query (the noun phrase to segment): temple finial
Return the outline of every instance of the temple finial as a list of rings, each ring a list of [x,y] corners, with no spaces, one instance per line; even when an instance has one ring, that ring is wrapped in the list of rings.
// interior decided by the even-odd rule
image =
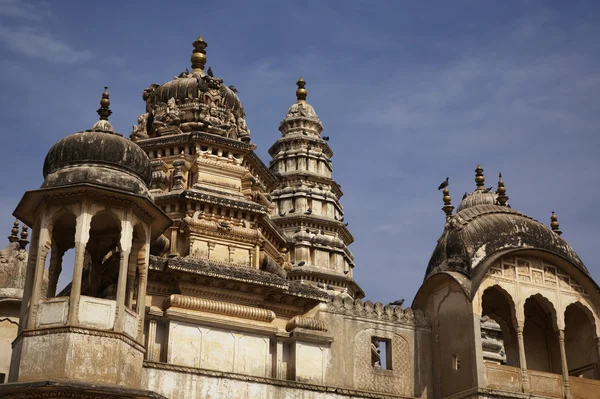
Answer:
[[[301,76],[297,82],[297,84],[298,88],[296,92],[297,99],[300,103],[306,101],[307,95],[307,91],[305,88],[306,83],[302,77]]]
[[[26,249],[25,248],[29,242],[28,239],[28,235],[29,235],[28,231],[28,227],[24,224],[23,223],[20,236],[19,243],[22,249]]]
[[[19,221],[17,220],[16,219],[11,230],[11,234],[9,235],[8,239],[10,243],[17,242],[19,238],[18,236],[19,230]]]
[[[109,107],[110,105],[110,96],[108,92],[108,87],[105,86],[102,94],[100,103],[101,107],[97,110],[98,115],[100,116],[100,120],[108,120],[109,116],[113,113],[112,112]]]
[[[502,206],[506,206],[506,204],[509,198],[506,194],[506,190],[501,173],[499,173],[498,187],[496,192],[498,205]]]
[[[195,42],[193,42],[194,49],[191,56],[191,60],[192,72],[200,72],[204,73],[204,68],[207,60],[206,57],[206,50],[207,44],[204,40],[202,36],[199,36]]]
[[[558,219],[554,211],[552,211],[551,217],[551,221],[550,225],[553,232],[554,232],[558,235],[560,235],[563,233],[562,232],[559,228],[559,224]]]
[[[443,189],[443,199],[444,205],[442,209],[446,215],[446,220],[450,220],[449,219],[452,215],[453,209],[454,211],[454,206],[451,205],[451,197],[450,195],[448,186],[446,185]]]
[[[95,132],[114,133],[114,129],[108,120],[109,116],[113,113],[112,112],[109,107],[110,105],[110,96],[108,92],[108,87],[105,86],[102,94],[100,103],[100,107],[97,111],[99,119],[93,126],[89,131]]]
[[[475,168],[476,175],[475,179],[476,185],[476,190],[480,190],[481,191],[485,190],[485,178],[483,172],[483,168],[481,168],[480,164],[478,164],[476,170]]]

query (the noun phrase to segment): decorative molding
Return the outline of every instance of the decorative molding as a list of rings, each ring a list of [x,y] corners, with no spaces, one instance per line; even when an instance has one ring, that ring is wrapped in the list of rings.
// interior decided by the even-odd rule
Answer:
[[[163,307],[165,310],[172,307],[208,312],[258,321],[269,322],[273,321],[276,317],[274,312],[269,310],[242,305],[223,302],[218,301],[175,294],[165,299]]]
[[[334,313],[379,320],[405,325],[417,327],[431,328],[431,321],[429,315],[418,309],[414,310],[410,308],[403,309],[399,306],[383,305],[380,301],[373,304],[370,300],[363,303],[361,299],[352,300],[348,297],[342,299],[340,296],[335,296],[328,301],[327,310]]]
[[[328,330],[326,325],[324,321],[315,318],[300,316],[296,316],[289,320],[286,326],[286,331],[290,332],[296,328],[301,328],[310,330],[327,332]]]

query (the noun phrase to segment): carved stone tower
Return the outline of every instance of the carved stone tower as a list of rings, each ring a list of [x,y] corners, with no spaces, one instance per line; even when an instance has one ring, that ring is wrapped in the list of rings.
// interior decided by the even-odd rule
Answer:
[[[321,137],[323,127],[313,107],[306,101],[307,93],[305,81],[301,78],[297,82],[298,88],[296,92],[297,100],[289,109],[279,128],[283,136],[268,150],[272,158],[270,169],[278,177],[280,182],[276,189],[271,191],[271,198],[276,204],[272,214],[272,219],[286,234],[292,242],[291,258],[293,267],[288,275],[293,280],[300,280],[314,285],[332,294],[347,294],[354,298],[364,298],[363,292],[353,279],[354,258],[348,247],[354,240],[344,221],[343,208],[339,200],[343,194],[340,187],[331,177],[332,169],[331,158],[334,154],[328,144],[328,137]]]
[[[49,150],[44,163],[44,182],[41,189],[26,192],[13,214],[32,228],[32,240],[27,267],[20,319],[19,334],[14,342],[10,376],[11,381],[22,383],[58,380],[85,383],[115,385],[134,389],[140,387],[144,349],[143,335],[147,275],[150,243],[172,222],[151,200],[148,189],[152,173],[150,161],[141,148],[114,131],[108,120],[110,114],[108,93],[105,89],[102,96],[99,121],[89,130],[64,137]],[[60,274],[72,270],[72,281],[58,293],[57,286]],[[75,249],[74,265],[63,265],[63,255],[70,247]]]
[[[174,221],[173,227],[156,244],[153,254],[202,259],[219,266],[239,266],[252,269],[269,268],[282,275],[287,242],[270,220],[269,214],[274,205],[267,199],[266,192],[275,186],[275,178],[254,153],[255,145],[251,143],[243,108],[234,86],[226,86],[220,78],[214,77],[211,67],[205,70],[207,43],[200,36],[193,44],[191,72],[187,70],[163,85],[153,84],[142,94],[146,104],[146,112],[140,116],[131,136],[149,155],[153,170],[152,194],[156,202]]]

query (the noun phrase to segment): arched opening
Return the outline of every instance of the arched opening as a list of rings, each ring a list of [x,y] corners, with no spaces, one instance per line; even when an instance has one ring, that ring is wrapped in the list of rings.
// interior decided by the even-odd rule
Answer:
[[[481,322],[482,348],[483,356],[485,361],[516,367],[519,367],[519,356],[517,335],[515,327],[516,323],[514,302],[509,294],[499,286],[496,285],[485,290],[482,297],[482,317]]]
[[[74,252],[75,241],[76,217],[72,212],[64,210],[59,212],[50,226],[50,233],[49,252],[46,256],[46,268],[47,284],[44,291],[42,287],[42,298],[50,298],[69,294],[63,291],[67,284],[71,280],[73,268],[72,255],[66,252]],[[70,260],[64,268],[65,260]]]
[[[561,374],[561,366],[560,349],[556,332],[555,317],[555,311],[551,303],[545,298],[540,295],[534,295],[527,299],[524,306],[525,320],[523,333],[525,354],[528,369]]]
[[[598,352],[595,342],[595,331],[594,320],[589,310],[583,305],[579,303],[574,303],[567,307],[565,313],[565,345],[569,375],[591,379],[598,379]]]
[[[128,266],[126,288],[125,305],[130,309],[139,312],[140,310],[137,305],[138,301],[138,293],[142,268],[143,269],[145,267],[147,246],[146,245],[146,234],[144,228],[141,224],[137,224],[133,230],[131,253],[128,260]]]
[[[119,261],[121,225],[118,218],[110,211],[105,210],[98,213],[91,219],[89,239],[86,248],[86,252],[84,257],[83,274],[83,278],[81,290],[81,295],[111,299],[116,299],[119,268]]]

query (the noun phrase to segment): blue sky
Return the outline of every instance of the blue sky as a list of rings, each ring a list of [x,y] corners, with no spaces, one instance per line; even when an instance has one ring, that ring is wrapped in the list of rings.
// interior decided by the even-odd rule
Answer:
[[[223,2],[105,1],[101,2],[0,0],[0,111],[2,146],[0,161],[0,228],[8,234],[13,221],[11,213],[25,190],[38,188],[42,181],[42,162],[49,147],[63,136],[92,126],[103,86],[110,86],[114,128],[127,135],[144,109],[141,93],[150,83],[164,83],[188,67],[193,41],[201,33],[208,43],[207,59],[215,74],[239,89],[258,154],[268,164],[267,148],[280,136],[277,126],[294,100],[295,82],[301,74],[307,82],[308,99],[321,117],[334,152],[334,176],[342,186],[346,220],[357,241],[350,247],[356,257],[355,277],[373,301],[412,300],[444,224],[441,195],[436,186],[448,175],[454,205],[475,186],[473,169],[481,162],[489,185],[495,185],[500,170],[503,174],[511,206],[548,225],[551,211],[556,211],[566,240],[574,247],[594,277],[600,278],[600,265],[595,250],[600,243],[599,189],[600,175],[600,101],[599,4],[593,1],[449,1],[413,2],[391,1],[281,1]]]

